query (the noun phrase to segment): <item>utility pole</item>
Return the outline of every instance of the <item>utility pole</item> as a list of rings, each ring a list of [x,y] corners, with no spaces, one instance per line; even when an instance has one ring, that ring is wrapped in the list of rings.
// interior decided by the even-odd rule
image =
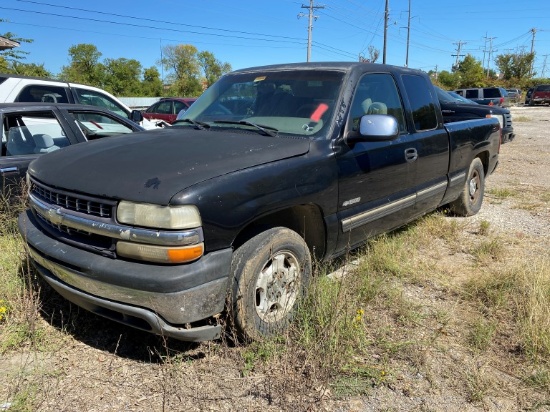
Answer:
[[[487,38],[487,31],[486,34],[484,38],[485,40],[483,52],[483,59],[482,66],[484,72],[485,70],[485,66],[486,48],[488,36]]]
[[[546,67],[548,54],[544,55],[543,54],[544,60],[542,70],[541,78],[545,78]]]
[[[406,60],[405,67],[408,67],[409,55],[410,34],[411,12],[411,0],[409,0],[408,5],[409,5],[408,10],[408,17],[407,36],[406,56]]]
[[[459,58],[465,56],[459,52],[461,52],[461,47],[467,43],[459,40],[457,43],[452,43],[457,45],[457,53],[456,55],[454,54],[450,56],[456,56],[455,64],[453,67],[453,71],[458,69]]]
[[[389,11],[389,0],[385,0],[385,13],[384,22],[383,53],[383,64],[386,64],[386,60],[387,40],[387,31],[388,27]]]
[[[314,9],[323,9],[325,6],[314,6],[314,0],[310,0],[309,6],[302,4],[301,8],[305,8],[309,9],[308,14],[308,33],[307,56],[307,62],[310,62],[311,54],[312,33],[313,25],[313,20],[315,20],[319,17],[314,15]],[[303,13],[299,13],[298,18],[305,16]]]
[[[531,52],[531,53],[533,57],[530,70],[530,77],[532,77],[534,72],[534,63],[535,59],[534,56],[535,48],[534,50],[535,42],[535,37],[537,30],[536,28],[532,28],[530,31],[532,32]]]
[[[491,58],[493,51],[493,40],[497,38],[495,37],[492,37],[488,38],[490,46],[489,47],[488,57],[487,66],[487,72],[486,76],[488,79],[490,71]]]

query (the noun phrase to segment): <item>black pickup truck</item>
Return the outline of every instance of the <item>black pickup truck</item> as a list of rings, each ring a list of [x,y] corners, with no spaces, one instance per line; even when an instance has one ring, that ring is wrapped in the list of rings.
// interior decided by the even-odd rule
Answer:
[[[40,273],[63,297],[95,313],[146,331],[191,341],[217,339],[223,332],[221,324],[231,324],[245,340],[272,335],[286,327],[312,275],[312,259],[328,260],[362,244],[370,237],[398,227],[447,203],[457,215],[474,215],[482,205],[485,178],[497,167],[501,128],[494,117],[444,124],[436,93],[427,75],[416,70],[376,64],[335,62],[278,65],[239,70],[222,77],[190,107],[185,118],[166,130],[140,132],[133,139],[113,138],[70,147],[41,157],[30,165],[28,175],[30,209],[19,216],[19,229],[28,245],[29,256]]]
[[[435,88],[438,98],[445,123],[485,117],[495,117],[499,121],[501,128],[501,134],[502,144],[512,141],[515,137],[512,121],[512,116],[510,110],[502,107],[479,104],[456,93],[451,91],[446,91],[436,86]]]

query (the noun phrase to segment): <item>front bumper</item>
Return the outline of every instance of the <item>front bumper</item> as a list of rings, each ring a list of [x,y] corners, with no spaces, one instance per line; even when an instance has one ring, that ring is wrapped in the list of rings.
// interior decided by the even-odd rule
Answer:
[[[142,330],[187,341],[196,341],[216,339],[220,336],[221,328],[218,324],[194,327],[189,325],[209,318],[223,311],[227,292],[232,250],[228,249],[209,253],[194,263],[170,266],[128,261],[106,257],[59,242],[42,231],[32,212],[28,211],[18,217],[19,230],[27,243],[30,257],[39,272],[50,285],[68,300],[97,314]]]
[[[502,142],[503,144],[511,141],[515,138],[515,134],[513,131],[513,127],[504,127],[502,130]]]

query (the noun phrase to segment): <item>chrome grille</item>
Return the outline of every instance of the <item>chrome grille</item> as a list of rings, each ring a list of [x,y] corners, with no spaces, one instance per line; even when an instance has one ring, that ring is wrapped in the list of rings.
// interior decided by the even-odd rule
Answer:
[[[504,117],[504,127],[511,127],[512,125],[512,117],[510,113],[505,113],[503,117]]]
[[[31,184],[31,193],[47,202],[64,208],[70,210],[90,215],[106,218],[111,218],[114,202],[112,203],[85,197],[51,188],[39,183],[32,181]]]
[[[71,236],[76,234],[88,236],[91,236],[92,234],[88,232],[81,230],[80,230],[63,225],[57,225],[49,221],[39,214],[35,214],[40,220],[42,222],[52,228]]]

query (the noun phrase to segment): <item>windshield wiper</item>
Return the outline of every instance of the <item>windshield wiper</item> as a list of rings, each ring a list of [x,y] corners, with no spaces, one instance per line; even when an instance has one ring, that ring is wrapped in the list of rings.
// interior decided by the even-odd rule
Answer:
[[[189,118],[184,118],[186,119],[180,119],[175,121],[172,125],[176,125],[180,122],[186,122],[191,124],[195,126],[195,128],[202,130],[209,129],[210,127],[211,126],[207,123],[195,121]]]
[[[240,125],[244,125],[253,127],[260,131],[264,134],[269,136],[274,137],[278,136],[278,129],[269,126],[261,125],[251,122],[245,120],[237,121],[216,120],[214,123],[236,124]]]

